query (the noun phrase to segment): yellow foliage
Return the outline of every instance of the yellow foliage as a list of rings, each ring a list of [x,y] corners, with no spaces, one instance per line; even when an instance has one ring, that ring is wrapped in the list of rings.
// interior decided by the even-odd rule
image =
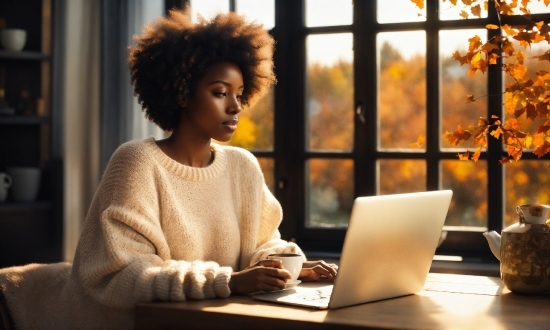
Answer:
[[[406,71],[405,67],[401,66],[403,65],[395,64],[393,64],[388,67],[388,68],[390,75],[395,79],[401,79],[403,75]]]
[[[531,20],[528,5],[535,0],[516,0],[504,1],[490,0],[483,1],[483,9],[477,0],[461,0],[463,6],[458,15],[465,19],[469,17],[468,9],[473,16],[481,17],[481,10],[488,10],[490,1],[498,13],[498,25],[490,24],[485,25],[487,29],[500,29],[504,33],[495,35],[489,40],[484,43],[478,35],[468,39],[468,52],[462,56],[457,50],[452,57],[462,65],[469,64],[468,75],[474,77],[477,71],[485,73],[488,65],[500,64],[507,78],[503,104],[508,117],[503,126],[498,119],[491,124],[478,122],[477,126],[471,125],[465,130],[459,125],[457,130],[453,132],[445,132],[443,136],[453,145],[464,142],[473,136],[474,144],[485,148],[487,144],[486,136],[491,136],[502,141],[508,152],[508,156],[500,161],[503,165],[520,159],[524,149],[529,148],[533,142],[533,135],[544,135],[534,141],[538,144],[533,153],[540,158],[550,152],[550,137],[548,133],[550,129],[550,73],[545,70],[536,71],[536,78],[526,67],[527,58],[543,61],[550,61],[550,51],[546,50],[543,54],[526,55],[531,49],[531,45],[543,42],[550,44],[550,30],[544,21],[535,22]],[[525,25],[517,27],[502,23],[501,15],[519,15],[525,15]],[[467,159],[476,161],[479,159],[481,147],[472,153],[468,152],[458,154],[459,159]],[[536,121],[539,127],[528,126],[528,133],[520,130],[521,124]],[[525,51],[515,50],[514,43],[529,49]],[[475,101],[479,97],[467,96],[469,102]],[[453,6],[457,6],[457,0],[449,0]],[[546,6],[550,6],[550,0],[543,0]]]
[[[252,120],[247,117],[242,116],[238,123],[238,129],[234,132],[231,140],[230,141],[230,145],[237,146],[245,148],[249,148],[253,147],[256,140],[256,125]]]

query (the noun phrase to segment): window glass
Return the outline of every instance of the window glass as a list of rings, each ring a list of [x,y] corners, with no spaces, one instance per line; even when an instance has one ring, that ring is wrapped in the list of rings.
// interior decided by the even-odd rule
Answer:
[[[273,194],[275,194],[275,190],[274,169],[274,162],[273,158],[263,157],[259,157],[257,158],[263,173],[265,182],[267,186]]]
[[[208,20],[214,16],[219,13],[224,13],[229,12],[229,0],[190,0],[191,13],[193,22],[197,21],[199,15]]]
[[[454,227],[463,227],[475,228],[483,232],[487,227],[487,166],[486,161],[482,160],[475,162],[471,161],[449,160],[441,161],[441,189],[453,189],[453,196],[451,205],[446,219],[445,226]]]
[[[145,1],[141,1],[132,7],[134,11],[129,15],[134,15],[133,19],[130,19],[129,34],[132,35],[141,33],[144,25],[153,21],[164,15],[165,11],[165,3],[161,0],[147,0]],[[153,136],[158,140],[166,137],[168,133],[164,131],[158,126],[143,116],[141,103],[139,105],[137,98],[132,98],[131,106],[133,110],[131,118],[132,122],[131,127],[131,140],[142,139]],[[128,43],[132,45],[136,44],[130,39],[128,39]],[[0,70],[0,87],[2,84],[2,75]]]
[[[273,150],[273,143],[274,101],[274,88],[272,87],[267,94],[257,101],[250,107],[245,107],[239,115],[238,129],[234,132],[229,144],[249,149],[262,150]]]
[[[440,97],[441,127],[442,132],[452,132],[457,130],[459,123],[465,130],[470,125],[476,125],[478,117],[487,117],[487,74],[483,74],[479,71],[472,77],[468,75],[469,65],[461,65],[459,61],[453,58],[453,53],[458,51],[461,56],[465,56],[468,50],[468,40],[476,35],[480,36],[482,40],[486,40],[486,30],[443,30],[439,32],[440,60]],[[456,146],[456,148],[461,148],[464,152],[466,148],[474,148],[473,137],[469,140]],[[451,143],[440,134],[440,146],[443,148],[455,148]],[[467,96],[469,94],[474,96],[477,100],[473,102],[467,102]]]
[[[456,1],[457,5],[452,6],[451,1],[443,0],[439,0],[439,16],[440,20],[449,20],[472,19],[478,19],[479,17],[474,15],[470,6],[465,6],[462,1]],[[481,18],[487,18],[487,10],[484,9],[484,5],[481,1],[478,5],[474,4],[474,10],[479,10]]]
[[[268,29],[272,29],[275,25],[275,17],[274,0],[236,0],[236,12],[245,16],[248,20],[255,21],[264,25],[264,28]]]
[[[545,2],[547,3],[547,1],[539,1],[541,0],[533,2],[533,1],[529,4],[528,9],[529,10],[531,14],[548,13],[550,13],[550,5],[546,5]],[[521,14],[523,13],[519,13],[517,14]]]
[[[353,99],[354,95],[352,33],[341,33],[339,34],[329,34],[311,35],[307,37],[307,66],[306,89],[307,133],[306,133],[308,149],[352,150],[353,146]]]
[[[426,135],[426,58],[425,54],[426,44],[425,31],[401,31],[380,33],[377,35],[378,93],[378,121],[379,125],[378,138],[378,149],[412,149],[410,143],[417,140],[421,134]]]
[[[305,3],[306,22],[305,23],[307,27],[328,26],[351,25],[353,20],[353,0],[306,0]]]
[[[309,216],[306,222],[306,227],[345,227],[348,223],[354,198],[354,187],[353,160],[327,159],[310,159],[307,164],[307,172],[309,176],[307,183]]]
[[[409,159],[405,160],[397,159],[382,159],[377,162],[378,194],[380,195],[402,193],[422,191],[426,191],[426,164],[425,160],[413,160]]]
[[[422,10],[412,4],[411,0],[377,0],[377,22],[382,23],[414,22],[426,20],[426,9],[425,6]]]
[[[514,223],[518,222],[518,217],[515,211],[516,205],[531,203],[537,203],[550,204],[550,195],[548,191],[550,184],[550,161],[546,160],[522,160],[515,163],[509,164],[504,167],[505,177],[505,189],[504,196],[506,204],[504,219],[504,228]]]

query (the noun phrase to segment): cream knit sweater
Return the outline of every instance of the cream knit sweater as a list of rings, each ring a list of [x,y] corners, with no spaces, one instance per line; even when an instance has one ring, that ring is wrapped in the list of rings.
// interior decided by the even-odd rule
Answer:
[[[230,296],[228,284],[232,271],[242,270],[273,253],[303,253],[296,244],[281,240],[278,227],[282,218],[281,206],[265,185],[258,162],[252,154],[241,148],[213,145],[215,156],[212,164],[204,168],[195,168],[181,165],[164,154],[158,147],[152,137],[142,141],[131,141],[119,147],[112,157],[88,212],[75,257],[70,278],[61,290],[59,318],[43,324],[42,328],[133,328],[133,308],[136,303],[155,301],[183,301],[189,299],[204,299]]]

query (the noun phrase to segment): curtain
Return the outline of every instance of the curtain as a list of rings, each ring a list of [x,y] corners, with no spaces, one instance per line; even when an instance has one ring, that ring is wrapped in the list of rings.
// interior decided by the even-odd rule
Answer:
[[[101,39],[101,127],[101,170],[105,169],[112,154],[122,143],[136,139],[142,139],[151,135],[157,138],[163,138],[163,131],[150,122],[146,120],[136,99],[133,94],[127,62],[127,46],[131,44],[133,35],[141,33],[143,25],[163,15],[164,11],[164,0],[102,0]]]
[[[54,60],[53,71],[54,89],[52,99],[52,105],[61,116],[63,132],[54,132],[54,139],[61,140],[62,149],[58,152],[63,159],[64,175],[63,181],[64,197],[63,209],[64,227],[64,259],[69,261],[73,259],[84,219],[103,172],[112,154],[120,144],[130,140],[154,136],[158,139],[165,136],[161,130],[146,120],[134,96],[126,62],[127,52],[126,47],[132,42],[131,36],[140,32],[144,24],[164,14],[164,0],[56,0],[54,10]]]
[[[61,113],[63,130],[61,134],[64,175],[63,182],[64,200],[63,204],[64,234],[64,260],[72,260],[81,229],[82,222],[99,181],[99,44],[99,0],[60,0],[55,2],[54,13],[54,61],[53,70],[54,88],[52,100],[53,112]]]

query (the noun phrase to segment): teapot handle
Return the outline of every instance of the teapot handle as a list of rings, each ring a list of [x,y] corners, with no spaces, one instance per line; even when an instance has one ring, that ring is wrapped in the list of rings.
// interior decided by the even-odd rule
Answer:
[[[519,218],[519,222],[522,223],[526,223],[525,218],[523,212],[523,211],[519,205],[517,206],[516,207],[516,213],[518,214]]]

